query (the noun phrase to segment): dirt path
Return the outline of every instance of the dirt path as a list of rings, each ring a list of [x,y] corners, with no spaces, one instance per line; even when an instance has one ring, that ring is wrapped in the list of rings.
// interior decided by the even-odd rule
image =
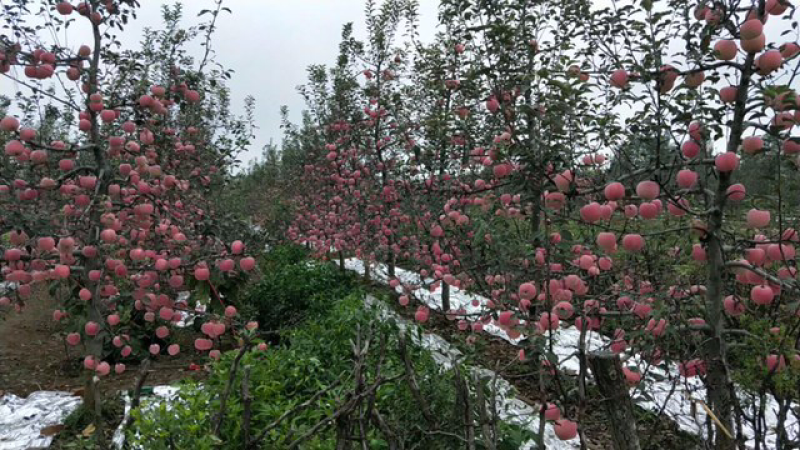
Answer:
[[[80,349],[66,347],[59,325],[52,320],[52,312],[57,306],[51,297],[43,291],[34,295],[22,313],[11,312],[4,319],[0,319],[0,395],[6,392],[25,397],[32,392],[40,390],[50,390],[73,391],[82,387],[87,373],[82,367]],[[161,385],[185,378],[202,378],[205,372],[188,370],[194,358],[201,365],[203,361],[191,351],[183,351],[177,358],[161,358],[153,365],[147,381],[147,385]],[[109,392],[132,388],[138,374],[138,367],[130,367],[121,376],[113,375],[103,379],[103,390]],[[192,349],[191,342],[179,342],[184,349]]]
[[[55,308],[54,303],[48,295],[39,294],[29,301],[23,313],[10,312],[0,323],[0,390],[24,396],[33,391],[40,390],[69,390],[80,385],[78,367],[70,367],[62,338],[58,336],[56,326],[52,319],[52,312]]]

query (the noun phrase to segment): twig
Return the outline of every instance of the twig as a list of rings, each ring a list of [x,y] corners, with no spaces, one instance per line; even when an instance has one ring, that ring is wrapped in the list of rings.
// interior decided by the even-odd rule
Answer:
[[[397,435],[386,422],[382,416],[377,409],[371,410],[372,420],[375,424],[382,432],[389,446],[389,450],[401,450],[402,446],[401,442],[397,440]]]
[[[705,411],[712,419],[716,424],[721,431],[730,439],[735,439],[727,428],[703,401],[695,399],[693,399],[694,402],[701,405],[701,406]]]
[[[217,414],[212,418],[213,430],[213,434],[219,438],[221,427],[226,411],[227,401],[231,393],[238,368],[242,358],[247,351],[250,345],[249,341],[246,341],[241,348],[234,361],[228,374],[228,378],[225,390],[220,400],[220,405]]]
[[[316,424],[304,434],[291,443],[286,450],[291,450],[296,448],[307,439],[313,436],[322,429],[334,422],[343,415],[350,413],[355,406],[365,397],[372,394],[378,387],[384,383],[394,381],[406,375],[403,373],[386,379],[381,378],[377,379],[369,388],[362,393],[352,398],[344,405],[331,415],[323,419]]]
[[[204,67],[208,60],[210,53],[210,49],[211,37],[216,29],[216,21],[218,17],[222,7],[223,0],[217,0],[217,4],[216,9],[213,13],[213,17],[211,22],[208,26],[207,32],[206,33],[204,45],[205,49],[204,56],[200,65],[197,72],[202,73]]]
[[[252,407],[252,397],[250,393],[249,387],[251,368],[252,367],[248,366],[244,368],[242,383],[242,392],[243,414],[242,424],[244,444],[246,449],[250,444],[251,409]]]
[[[287,411],[277,419],[261,431],[262,432],[249,443],[249,448],[253,448],[261,441],[265,438],[268,433],[279,426],[286,418],[308,407],[318,400],[319,398],[338,386],[343,382],[344,376],[343,372],[338,378],[338,379],[322,390],[319,391],[306,401]]]
[[[4,73],[0,73],[0,74],[9,79],[29,89],[35,93],[39,93],[44,95],[73,109],[77,111],[82,111],[79,107],[73,103],[64,100],[60,98],[55,95],[33,85],[27,83],[17,78],[11,76]]]
[[[470,393],[465,379],[458,364],[454,362],[455,380],[456,388],[458,396],[462,399],[463,405],[463,419],[468,450],[476,450],[474,422],[472,415],[472,409]]]
[[[149,369],[151,363],[151,359],[146,359],[142,364],[140,369],[140,373],[132,395],[131,404],[131,409],[137,408],[140,404],[141,394],[144,384],[150,372]]]
[[[491,437],[491,430],[486,406],[486,402],[484,388],[482,384],[482,380],[477,374],[474,376],[475,388],[477,397],[476,401],[478,408],[480,424],[482,431],[484,444],[488,450],[495,450],[494,442]]]
[[[132,411],[140,406],[141,392],[146,380],[150,372],[149,369],[151,361],[150,359],[146,359],[142,364],[139,373],[136,384],[132,393],[130,411]],[[124,418],[119,427],[121,431],[125,430],[132,420],[132,417],[129,412]]]
[[[413,396],[419,405],[426,420],[431,424],[436,423],[435,417],[433,415],[427,402],[421,393],[417,382],[413,365],[408,352],[404,336],[400,336],[398,343],[399,349],[403,358],[405,366],[405,373],[407,382]]]

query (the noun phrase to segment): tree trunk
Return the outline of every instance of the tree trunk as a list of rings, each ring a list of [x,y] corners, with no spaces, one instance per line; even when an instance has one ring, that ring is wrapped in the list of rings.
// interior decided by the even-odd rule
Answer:
[[[733,438],[729,435],[733,424],[733,405],[730,390],[731,381],[725,364],[726,356],[726,346],[723,337],[725,323],[723,299],[724,295],[724,285],[723,272],[726,271],[720,235],[723,221],[723,213],[725,205],[725,191],[730,184],[730,175],[721,172],[714,211],[709,217],[707,247],[707,273],[705,306],[706,322],[711,328],[702,348],[707,374],[705,383],[707,390],[707,400],[713,413],[725,429],[721,429],[717,425],[714,442],[716,450],[732,450],[736,447]]]
[[[588,355],[596,383],[603,397],[608,417],[608,421],[612,437],[612,442],[615,450],[640,450],[635,418],[633,412],[633,406],[624,377],[619,357],[610,352],[595,352]]]
[[[89,140],[92,146],[92,155],[97,173],[97,185],[95,189],[95,194],[106,192],[112,178],[105,152],[103,148],[99,121],[99,113],[88,108],[91,96],[99,91],[99,69],[102,47],[102,34],[100,30],[100,24],[92,22],[93,42],[93,49],[89,66],[88,93],[86,101],[91,120],[91,127],[89,135]],[[94,414],[93,422],[96,427],[99,443],[103,444],[102,416],[102,395],[98,389],[94,373],[90,373],[86,383],[83,399],[85,408]],[[98,294],[98,283],[90,281],[87,277],[88,271],[97,267],[99,263],[95,260],[86,261],[86,270],[82,276],[85,285],[89,287],[93,295],[89,306],[88,319],[99,324],[103,323],[105,307]],[[107,332],[102,327],[100,333],[86,343],[87,354],[93,356],[96,365],[102,361],[104,339]],[[91,208],[91,221],[93,228],[85,245],[93,245],[97,243],[102,228],[100,219],[102,212],[101,208]]]
[[[250,393],[249,385],[250,381],[251,367],[247,366],[244,370],[242,382],[242,403],[243,407],[242,422],[243,443],[245,448],[249,448],[251,443],[251,435],[250,427],[252,407],[252,397]]]
[[[348,416],[344,416],[336,419],[335,435],[336,433],[336,450],[350,450],[352,446],[351,438],[352,426]]]
[[[389,238],[388,266],[388,275],[391,279],[395,277],[395,255],[394,251],[392,247],[394,243],[394,237],[392,234]]]
[[[442,310],[445,314],[451,310],[450,301],[450,285],[442,281],[441,296],[442,306]]]
[[[723,299],[725,290],[723,275],[726,270],[723,253],[722,230],[727,199],[727,190],[731,183],[731,174],[727,172],[720,172],[716,191],[707,225],[707,273],[705,306],[706,322],[711,328],[702,348],[704,358],[707,368],[706,386],[709,403],[712,411],[724,429],[718,426],[713,447],[717,450],[734,450],[736,446],[732,435],[733,423],[733,398],[731,394],[732,383],[726,365],[726,344],[723,338],[725,323]],[[749,87],[755,54],[749,53],[744,64],[737,92],[733,119],[730,126],[730,135],[726,148],[727,152],[737,152],[741,143]]]
[[[338,253],[339,259],[339,263],[341,271],[344,272],[346,269],[345,264],[345,260],[344,255],[342,251],[339,251]]]

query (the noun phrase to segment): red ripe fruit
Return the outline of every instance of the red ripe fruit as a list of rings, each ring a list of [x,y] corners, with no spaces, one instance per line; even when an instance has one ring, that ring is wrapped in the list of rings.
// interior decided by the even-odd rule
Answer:
[[[72,13],[74,9],[72,5],[73,4],[71,4],[67,2],[61,2],[56,5],[56,9],[59,14],[64,15],[68,15]]]
[[[233,306],[227,306],[225,309],[224,313],[226,317],[231,318],[236,316],[237,314],[237,309]]]
[[[429,317],[429,311],[426,307],[422,306],[421,305],[415,313],[415,320],[418,322],[423,323],[427,321]]]
[[[745,306],[742,302],[738,301],[733,295],[725,297],[724,302],[723,301],[724,308],[727,314],[735,317],[740,315],[745,312]]]
[[[752,39],[742,40],[741,39],[740,44],[743,50],[748,53],[756,53],[762,51],[765,47],[766,42],[766,38],[763,33]]]
[[[772,304],[775,295],[773,291],[769,286],[763,285],[754,286],[751,290],[751,299],[755,304],[760,305],[768,305]]]
[[[236,255],[241,254],[244,250],[244,245],[242,241],[236,240],[238,241],[234,241],[231,245],[231,253]]]
[[[113,110],[102,110],[100,114],[101,120],[106,123],[110,123],[114,121],[115,120],[117,116],[115,111]]]
[[[211,341],[212,340],[199,338],[195,340],[195,348],[199,351],[206,351],[210,350],[213,346],[213,342]]]
[[[688,189],[694,186],[698,179],[698,174],[690,169],[684,169],[679,171],[677,175],[677,182],[679,186],[684,189]]]
[[[640,372],[630,370],[626,367],[623,367],[623,373],[625,377],[626,381],[629,386],[634,386],[638,384],[641,380],[642,376]]]
[[[609,253],[615,252],[617,247],[617,238],[615,234],[611,232],[599,232],[596,241],[597,245],[605,251]]]
[[[765,73],[769,73],[779,68],[783,62],[783,57],[779,50],[768,50],[759,57],[757,61],[759,69]]]
[[[228,272],[233,271],[235,267],[235,263],[234,260],[230,259],[225,259],[219,263],[219,269],[224,272]]]
[[[19,121],[15,117],[7,116],[0,120],[0,131],[5,131],[10,132],[17,131],[20,125]]]
[[[254,269],[256,265],[256,260],[252,257],[245,257],[247,258],[243,258],[240,262],[240,266],[243,271],[250,271]]]
[[[204,281],[209,280],[210,276],[210,272],[208,268],[204,267],[197,267],[194,272],[194,274],[195,278],[199,281]]]
[[[729,199],[733,201],[741,201],[745,198],[746,194],[746,188],[741,184],[734,184],[729,187],[726,191]]]
[[[625,188],[623,184],[618,182],[612,182],[607,185],[604,190],[604,195],[608,201],[615,201],[622,200],[625,196]]]
[[[91,321],[86,323],[84,329],[85,333],[89,336],[95,336],[99,331],[99,325],[95,322]]]
[[[743,23],[740,29],[740,35],[742,40],[749,40],[754,39],[761,35],[763,31],[763,23],[759,20],[754,18],[748,20]]]
[[[732,152],[726,152],[719,155],[715,158],[715,166],[719,172],[731,172],[735,170],[739,167],[739,156]]]
[[[767,369],[771,372],[779,372],[785,369],[786,365],[786,361],[783,355],[770,354],[766,357],[766,361]]]
[[[101,363],[97,365],[95,369],[98,375],[101,376],[105,376],[109,374],[110,372],[110,367],[109,363],[105,362],[101,362]]]
[[[701,148],[699,144],[693,140],[688,140],[682,144],[681,149],[682,153],[686,158],[691,159],[695,157],[699,154]]]
[[[70,267],[66,265],[56,265],[54,269],[54,273],[57,278],[63,279],[67,279],[70,275]]]
[[[562,440],[569,440],[574,439],[577,435],[577,423],[566,419],[559,419],[555,424],[554,431],[557,437]]]
[[[717,59],[726,61],[733,60],[736,56],[738,48],[735,41],[729,40],[722,40],[715,43],[714,49],[715,55]]]
[[[536,296],[537,290],[535,286],[532,282],[527,282],[521,284],[518,291],[518,294],[521,299],[532,300]]]
[[[196,103],[200,101],[201,98],[200,93],[194,90],[190,90],[186,92],[185,97],[188,103]]]
[[[617,88],[622,89],[626,88],[628,84],[629,78],[628,72],[622,69],[614,71],[611,76],[610,81],[611,85]]]
[[[735,86],[728,86],[720,89],[719,93],[721,101],[725,103],[731,103],[735,102],[738,92],[738,88]]]
[[[645,200],[654,200],[659,196],[660,192],[660,188],[657,182],[651,181],[642,181],[637,185],[636,190],[637,196]]]
[[[742,142],[742,147],[745,153],[749,155],[755,155],[763,151],[764,146],[764,142],[762,138],[758,136],[749,136],[751,137],[744,138]]]
[[[623,237],[622,244],[626,251],[634,253],[640,252],[644,248],[645,244],[645,240],[641,235],[635,234],[628,234]]]
[[[790,5],[789,0],[767,0],[765,7],[766,12],[771,15],[779,15],[783,14]]]
[[[753,228],[764,228],[768,226],[770,222],[771,216],[770,212],[767,210],[750,209],[747,214],[746,220],[748,227]]]
[[[594,223],[601,219],[602,215],[601,207],[597,202],[593,202],[587,205],[586,205],[580,209],[580,215],[583,220],[589,223]]]
[[[554,403],[548,403],[544,414],[546,420],[553,421],[557,420],[561,417],[559,408]]]
[[[68,344],[72,346],[76,346],[80,343],[81,339],[81,337],[79,333],[71,333],[67,335],[66,340]]]

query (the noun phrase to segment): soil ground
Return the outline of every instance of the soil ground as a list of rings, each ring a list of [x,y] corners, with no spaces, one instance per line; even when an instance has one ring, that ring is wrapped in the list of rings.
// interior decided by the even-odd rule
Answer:
[[[0,395],[6,392],[25,397],[32,392],[42,390],[76,391],[82,388],[88,372],[82,368],[82,357],[79,351],[66,345],[61,327],[51,317],[56,304],[46,292],[38,292],[28,303],[22,313],[11,312],[4,318],[0,318]],[[203,372],[188,370],[195,357],[193,350],[179,354],[176,358],[164,358],[152,365],[146,385],[161,385],[189,377],[197,378],[203,376]],[[138,367],[130,367],[121,376],[113,375],[102,380],[101,389],[108,393],[134,388],[139,372]],[[191,348],[191,342],[181,343],[181,348]]]

